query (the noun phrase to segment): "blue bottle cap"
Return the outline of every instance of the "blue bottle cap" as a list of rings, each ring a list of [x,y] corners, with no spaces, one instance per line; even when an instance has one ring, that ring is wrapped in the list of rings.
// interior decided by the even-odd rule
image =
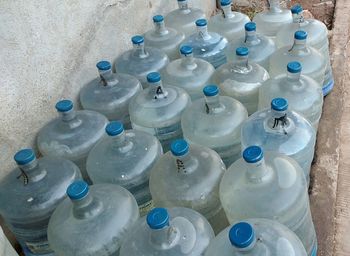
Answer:
[[[291,10],[292,14],[298,14],[304,11],[303,10],[303,9],[301,5],[299,4],[295,4],[297,5],[292,6]]]
[[[144,41],[144,37],[139,35],[135,35],[137,36],[133,36],[131,40],[132,40],[132,43],[138,45],[138,44],[142,44]]]
[[[193,53],[193,48],[191,46],[185,45],[180,48],[180,53],[184,55],[188,55]]]
[[[151,229],[161,229],[164,227],[169,225],[169,216],[168,211],[164,208],[155,208],[149,212],[146,219],[147,223]]]
[[[156,24],[157,23],[164,21],[164,17],[161,15],[157,15],[153,16],[153,20]]]
[[[97,69],[103,71],[110,70],[111,68],[111,63],[108,61],[106,61],[102,60],[104,61],[99,61],[96,65]]]
[[[249,49],[246,47],[238,47],[236,50],[236,55],[239,56],[247,56],[249,53]]]
[[[207,26],[207,20],[205,19],[199,19],[195,21],[196,25],[196,26],[200,27]]]
[[[106,133],[110,136],[115,136],[121,134],[124,130],[123,124],[121,122],[117,121],[113,121],[111,122],[107,125],[105,129]]]
[[[254,22],[249,22],[245,24],[245,30],[248,31],[256,31],[256,23]]]
[[[308,35],[306,31],[296,31],[294,37],[295,39],[299,40],[303,40],[307,39],[307,35]]]
[[[263,159],[263,155],[264,156],[262,148],[258,146],[249,146],[251,147],[247,147],[243,152],[243,159],[248,163],[254,163],[258,162]]]
[[[36,158],[35,155],[34,151],[31,149],[23,149],[19,151],[14,155],[14,159],[18,165],[24,165],[29,163],[35,159]]]
[[[293,73],[300,73],[302,70],[302,66],[300,62],[294,61],[296,62],[289,62],[287,66],[287,68],[288,72]]]
[[[147,77],[147,81],[150,83],[156,83],[161,81],[161,77],[160,73],[156,72],[152,72],[148,74]]]
[[[286,111],[288,108],[288,103],[287,99],[281,98],[274,98],[271,102],[271,108],[276,111]]]
[[[189,144],[183,139],[176,139],[178,140],[174,140],[171,144],[171,148],[170,146],[171,151],[174,156],[182,156],[188,153],[189,149]]]
[[[76,181],[69,185],[67,189],[67,194],[70,199],[74,200],[78,200],[84,198],[88,193],[89,189],[88,185],[85,181],[79,180],[81,181]]]
[[[232,1],[233,0],[221,0],[221,6],[226,6],[231,5]]]
[[[214,96],[219,94],[219,90],[218,86],[214,85],[208,85],[204,87],[203,92],[205,96]]]
[[[55,108],[56,106],[57,111],[60,112],[65,112],[70,111],[73,107],[73,102],[70,100],[62,100],[58,102],[57,101]]]
[[[252,226],[248,223],[244,222],[240,222],[234,225],[233,225],[229,232],[229,239],[232,245],[238,248],[245,248],[251,245],[254,240],[255,236],[254,230]]]

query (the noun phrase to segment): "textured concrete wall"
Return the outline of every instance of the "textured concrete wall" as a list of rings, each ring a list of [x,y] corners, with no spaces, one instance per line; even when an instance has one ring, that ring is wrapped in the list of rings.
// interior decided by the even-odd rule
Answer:
[[[76,100],[80,87],[87,81],[97,75],[95,64],[100,59],[112,60],[119,54],[131,47],[130,38],[133,34],[141,33],[151,28],[153,14],[165,14],[177,6],[177,0],[74,0],[46,1],[2,0],[0,4],[0,100],[1,104],[0,123],[0,179],[13,163],[12,158],[14,153],[22,147],[32,146],[37,132],[47,121],[56,115],[54,105],[57,100],[67,97]],[[192,0],[192,5],[201,8],[209,15],[215,10],[216,0]]]

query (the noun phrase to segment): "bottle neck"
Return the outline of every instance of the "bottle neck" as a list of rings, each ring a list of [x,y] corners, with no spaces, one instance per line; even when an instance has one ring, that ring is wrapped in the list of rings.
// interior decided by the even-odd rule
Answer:
[[[299,81],[301,76],[301,72],[296,73],[292,73],[288,71],[287,72],[287,81],[290,82],[295,82]]]
[[[123,131],[123,132],[117,135],[112,137],[113,142],[112,143],[113,148],[114,148],[120,152],[123,153],[129,152],[133,147],[133,143],[129,140],[125,134],[125,131]]]
[[[245,43],[249,45],[256,45],[260,43],[260,40],[257,35],[256,31],[245,31]]]
[[[148,54],[145,48],[144,43],[140,43],[142,44],[135,44],[133,45],[133,49],[134,55],[140,58],[144,58],[148,57]]]
[[[295,38],[294,43],[290,51],[293,52],[299,51],[301,50],[305,50],[306,48],[306,40],[304,39],[302,40],[296,39]]]
[[[180,10],[189,10],[188,1],[178,1],[178,5]]]
[[[269,11],[273,13],[278,13],[282,12],[281,5],[280,6],[280,1],[278,0],[271,0],[267,1],[269,2]]]
[[[249,181],[253,183],[260,183],[264,181],[268,175],[269,173],[269,171],[265,163],[265,160],[263,159],[255,163],[246,163],[247,167],[247,171],[246,174]]]
[[[152,83],[149,87],[149,93],[150,97],[156,100],[161,99],[162,99],[166,98],[168,93],[167,92],[164,88],[162,84],[162,81],[158,81],[160,82]]]
[[[99,73],[102,83],[103,86],[113,86],[118,83],[118,81],[116,77],[113,74],[111,69],[107,70],[99,70]]]
[[[41,169],[38,163],[38,161],[39,160],[35,159],[34,160],[24,165],[18,165],[19,168],[21,172],[21,175],[19,176],[23,177],[24,186],[30,182],[35,182],[39,181],[45,177],[47,173],[48,172],[44,169]]]
[[[197,29],[199,37],[200,37],[205,40],[207,40],[211,38],[210,34],[209,34],[207,26],[198,26]]]
[[[90,218],[96,216],[100,213],[102,212],[103,208],[102,202],[101,202],[96,199],[92,197],[90,193],[88,193],[85,197],[79,200],[72,200],[73,206],[73,216],[78,219],[85,219]]]
[[[176,164],[177,172],[183,174],[187,174],[191,173],[197,169],[198,167],[198,160],[189,153],[186,154],[182,156],[174,156],[175,164]]]
[[[270,132],[272,132],[286,135],[294,129],[294,125],[292,121],[288,118],[287,111],[277,111],[272,109],[271,112],[271,116],[266,120],[267,122],[267,127]]]
[[[241,68],[248,68],[249,64],[248,63],[248,55],[246,56],[237,56],[237,60],[235,61],[235,65]]]
[[[197,68],[197,65],[193,56],[193,54],[185,55],[183,54],[181,57],[182,61],[181,59],[181,65],[187,69],[188,70],[193,70]]]
[[[223,111],[224,107],[223,106],[220,102],[220,97],[218,93],[217,95],[213,96],[205,96],[205,101],[206,113],[209,114],[215,114],[220,112]]]
[[[173,247],[175,242],[178,240],[179,235],[180,235],[178,230],[174,227],[170,226],[167,226],[161,229],[151,229],[150,234],[150,240],[153,245],[158,248],[163,248],[161,249]]]
[[[305,21],[304,17],[302,13],[302,12],[297,14],[295,13],[291,16],[293,16],[293,23],[304,23]]]
[[[162,22],[156,22],[154,23],[155,33],[162,36],[167,35],[169,32],[167,28],[166,29],[164,21],[160,21]]]
[[[229,19],[234,17],[235,16],[232,10],[231,5],[226,5],[228,6],[223,6],[221,7],[223,12],[223,16],[225,19]]]

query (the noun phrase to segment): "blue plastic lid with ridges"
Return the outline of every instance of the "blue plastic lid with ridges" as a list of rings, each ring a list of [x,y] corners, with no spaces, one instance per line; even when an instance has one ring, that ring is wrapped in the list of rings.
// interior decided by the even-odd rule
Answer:
[[[170,146],[171,151],[174,156],[182,156],[188,153],[189,149],[189,144],[183,139],[177,139],[171,143],[171,148]]]
[[[99,69],[97,70],[107,71],[105,70],[110,70],[111,68],[111,63],[108,61],[102,60],[104,61],[99,61],[96,65],[96,67]]]
[[[288,103],[287,99],[283,98],[274,98],[271,102],[271,108],[276,111],[286,111],[288,108]]]
[[[287,65],[287,71],[291,73],[300,73],[302,70],[302,66],[300,62],[294,61],[296,62],[289,62]]]
[[[185,45],[180,48],[180,53],[184,55],[188,55],[193,53],[193,48],[191,46]]]
[[[164,17],[161,15],[157,15],[153,16],[153,20],[156,24],[157,23],[164,21]]]
[[[156,83],[160,81],[161,80],[161,76],[160,73],[156,72],[152,72],[148,74],[147,77],[147,81],[150,83]]]
[[[14,155],[14,159],[18,165],[24,165],[29,163],[35,159],[36,158],[35,155],[34,151],[31,149],[23,149],[19,151]]]
[[[207,20],[205,19],[200,19],[196,20],[195,24],[196,22],[196,26],[200,27],[205,26],[207,26]]]
[[[232,245],[238,248],[245,248],[251,245],[255,238],[255,235],[253,227],[248,223],[244,222],[240,222],[234,225],[233,225],[229,232],[229,239]]]
[[[203,91],[204,95],[210,97],[210,96],[214,96],[219,94],[219,90],[218,86],[214,85],[208,85],[204,87]]]
[[[303,10],[303,9],[301,5],[299,4],[295,4],[297,5],[292,6],[291,10],[292,14],[298,14],[304,11]]]
[[[111,122],[107,125],[105,129],[106,133],[110,136],[115,136],[121,134],[124,130],[123,124],[121,122],[117,121],[113,121]]]
[[[308,35],[306,31],[296,31],[294,35],[294,38],[298,40],[303,40],[307,39],[307,35]]]
[[[155,208],[149,212],[146,219],[148,226],[152,229],[161,229],[164,227],[169,225],[169,216],[168,211],[164,208]]]
[[[132,43],[138,45],[138,44],[142,44],[144,41],[144,37],[139,35],[135,35],[137,36],[133,36],[131,40],[132,40]]]
[[[232,1],[233,0],[221,0],[220,4],[221,2],[221,6],[226,6],[231,5]]]
[[[236,50],[236,55],[239,56],[247,56],[249,53],[249,49],[246,47],[238,47]]]
[[[245,24],[245,30],[248,31],[256,31],[256,23],[254,22],[249,22]]]
[[[243,152],[243,159],[248,163],[254,163],[258,162],[263,159],[263,155],[264,156],[262,148],[258,146],[249,146],[251,147],[247,147]]]
[[[62,100],[58,102],[57,101],[55,108],[56,106],[57,111],[60,112],[65,112],[70,111],[73,107],[73,102],[70,100]]]
[[[82,181],[76,181],[69,185],[67,189],[67,194],[70,199],[74,200],[78,200],[84,198],[88,193],[89,189],[88,184],[84,181],[80,180]]]

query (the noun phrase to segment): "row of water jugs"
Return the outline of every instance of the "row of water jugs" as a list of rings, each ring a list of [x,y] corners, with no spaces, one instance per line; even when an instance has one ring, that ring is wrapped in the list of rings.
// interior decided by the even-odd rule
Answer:
[[[189,8],[186,0],[178,0],[179,9],[171,12],[164,18],[159,15],[153,17],[155,28],[141,36],[132,37],[134,48],[122,54],[115,62],[116,73],[112,73],[112,66],[107,60],[97,63],[99,77],[84,86],[80,94],[80,102],[85,110],[75,111],[71,100],[60,100],[55,106],[60,115],[52,120],[39,131],[37,138],[38,148],[44,157],[37,159],[32,149],[21,149],[14,158],[18,165],[0,184],[0,212],[27,255],[89,256],[130,255],[207,255],[317,255],[317,241],[310,210],[307,191],[318,123],[322,112],[323,94],[327,94],[334,84],[329,63],[327,29],[320,21],[303,19],[301,5],[294,6],[291,11],[280,8],[279,1],[271,1],[269,10],[256,15],[253,24],[245,14],[231,11],[231,0],[221,0],[222,13],[212,17],[208,25],[201,10]]]

